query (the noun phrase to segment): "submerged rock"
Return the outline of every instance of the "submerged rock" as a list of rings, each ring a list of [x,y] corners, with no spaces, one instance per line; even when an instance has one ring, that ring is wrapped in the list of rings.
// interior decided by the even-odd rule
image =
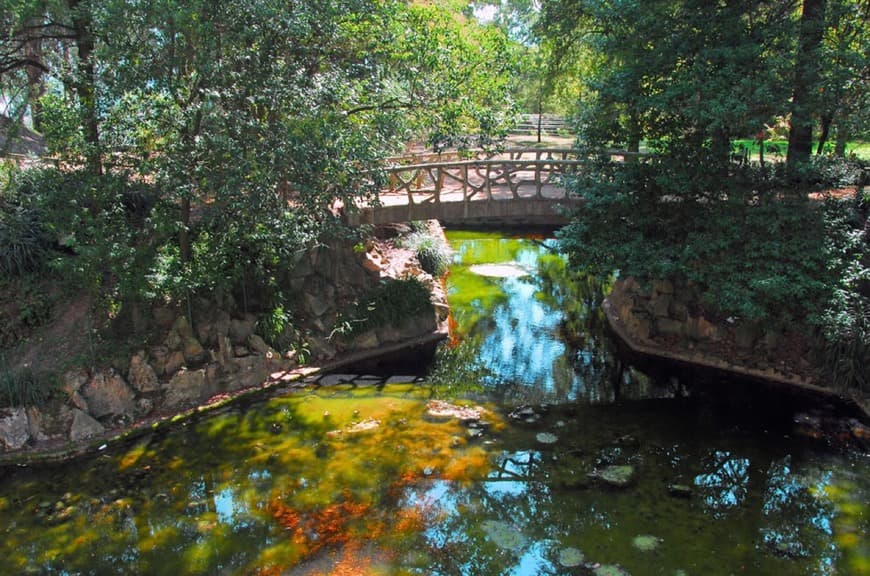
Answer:
[[[470,266],[469,271],[473,273],[481,276],[497,278],[517,278],[529,275],[529,271],[516,262],[507,262],[509,263],[491,264],[482,264]]]
[[[462,421],[473,421],[480,420],[483,416],[484,412],[484,408],[479,406],[465,407],[449,403],[449,402],[438,400],[432,400],[427,405],[426,415],[431,418],[447,420],[456,418]]]
[[[592,572],[594,576],[632,576],[625,569],[618,565],[597,565],[593,567]]]
[[[613,465],[604,467],[589,474],[589,477],[601,483],[614,488],[625,488],[631,485],[635,478],[635,470],[633,466],[629,465]]]
[[[583,553],[579,549],[571,547],[560,549],[558,560],[560,566],[567,568],[579,566],[583,563],[585,558]]]
[[[327,436],[332,437],[340,436],[343,434],[353,434],[372,430],[380,427],[381,423],[378,419],[369,418],[361,421],[341,430],[334,430],[327,432]]]
[[[669,495],[680,498],[690,498],[693,492],[691,486],[683,484],[669,484],[668,487]]]
[[[513,525],[503,521],[487,520],[482,523],[482,528],[488,539],[502,549],[510,550],[515,552],[520,550],[526,545],[527,540],[523,534]]]
[[[546,432],[541,432],[536,435],[537,442],[548,445],[554,444],[558,441],[558,437],[552,433]]]
[[[658,548],[662,541],[660,538],[650,535],[639,535],[632,539],[632,546],[639,551],[646,552],[652,551]]]

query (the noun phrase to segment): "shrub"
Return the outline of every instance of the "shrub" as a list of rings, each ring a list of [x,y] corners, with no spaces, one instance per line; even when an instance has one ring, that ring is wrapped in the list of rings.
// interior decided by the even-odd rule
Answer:
[[[403,244],[414,251],[422,269],[433,276],[439,277],[445,274],[450,263],[450,250],[443,239],[432,235],[426,230],[412,233],[404,239]]]
[[[860,195],[854,200],[830,201],[826,203],[826,243],[832,256],[829,264],[837,273],[837,285],[818,324],[818,352],[821,375],[832,387],[847,393],[868,394],[870,390],[870,289],[870,238],[868,234],[866,205]]]
[[[592,163],[574,183],[574,188],[587,201],[560,235],[563,246],[578,267],[595,266],[604,273],[619,269],[622,276],[635,276],[642,281],[672,277],[691,281],[705,293],[707,312],[784,325],[818,317],[823,311],[842,272],[842,240],[831,235],[829,211],[808,200],[805,191],[787,187],[786,173],[778,167],[727,172],[716,171],[723,168],[705,150],[677,150],[675,154],[658,156],[642,163]]]
[[[348,336],[384,326],[399,326],[409,318],[433,311],[429,289],[415,276],[398,279],[381,281],[379,285],[372,289],[364,299],[358,302],[340,318],[335,332]]]
[[[16,206],[7,205],[0,208],[0,273],[10,276],[19,276],[38,269],[45,264],[50,248],[49,240],[41,219],[37,211],[20,205]]]
[[[820,188],[838,188],[861,185],[866,182],[868,167],[866,163],[857,158],[835,156],[831,155],[813,155],[809,163],[801,168],[800,178],[810,186]]]
[[[7,276],[18,276],[41,268],[47,260],[52,244],[42,211],[37,207],[35,195],[27,193],[26,180],[29,172],[14,172],[11,176],[5,191],[0,198],[0,274]]]
[[[839,291],[836,303],[831,306],[823,319],[818,350],[821,374],[830,387],[848,393],[863,395],[870,393],[870,299],[845,291]]]

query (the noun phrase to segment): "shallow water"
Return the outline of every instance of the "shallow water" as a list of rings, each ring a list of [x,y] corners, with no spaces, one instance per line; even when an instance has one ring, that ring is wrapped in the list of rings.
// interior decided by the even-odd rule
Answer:
[[[793,434],[790,404],[777,396],[754,394],[737,382],[713,383],[738,391],[728,396],[664,371],[651,378],[627,364],[604,334],[599,302],[607,283],[588,276],[570,276],[548,241],[488,234],[450,233],[457,259],[451,270],[449,294],[462,343],[444,354],[431,379],[388,385],[374,378],[312,388],[262,402],[238,405],[93,457],[58,466],[0,471],[0,574],[504,574],[761,575],[870,574],[868,502],[870,459],[837,449]],[[487,408],[479,425],[426,416],[426,404],[434,397]],[[593,479],[617,466],[632,466],[633,480],[620,489]],[[498,268],[468,269],[481,264],[507,264]]]

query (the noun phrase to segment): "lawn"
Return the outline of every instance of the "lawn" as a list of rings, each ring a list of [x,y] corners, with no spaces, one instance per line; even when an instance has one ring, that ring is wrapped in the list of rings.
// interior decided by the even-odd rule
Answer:
[[[765,141],[765,160],[785,159],[787,151],[788,145],[787,141],[783,140]],[[865,160],[870,160],[870,142],[853,141],[847,144],[846,155],[854,154],[858,157]],[[737,139],[733,141],[733,146],[735,150],[748,150],[750,160],[758,160],[758,143],[753,139]],[[825,147],[833,151],[833,143]],[[815,151],[818,142],[814,142],[812,150]]]

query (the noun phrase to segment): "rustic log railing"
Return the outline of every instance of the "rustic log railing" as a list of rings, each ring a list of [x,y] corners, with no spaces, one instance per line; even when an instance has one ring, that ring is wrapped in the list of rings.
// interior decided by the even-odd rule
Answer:
[[[559,207],[569,210],[582,204],[582,199],[569,196],[564,184],[565,177],[578,172],[583,164],[578,150],[561,148],[517,148],[494,153],[483,151],[405,156],[387,159],[383,170],[387,176],[387,185],[379,194],[376,202],[362,205],[344,215],[346,221],[354,225],[433,219],[439,219],[446,223],[477,222],[482,224],[517,223],[551,225],[565,221],[565,214]],[[617,162],[639,154],[624,151],[609,151],[611,159]]]
[[[521,197],[520,189],[532,186],[534,191],[533,197],[526,193],[522,197],[543,198],[544,187],[550,185],[561,189],[558,197],[564,197],[565,193],[561,186],[561,178],[576,169],[581,163],[576,150],[552,148],[525,149],[509,149],[497,154],[475,151],[471,159],[460,159],[454,155],[444,161],[434,155],[428,155],[420,162],[419,157],[397,158],[387,168],[389,187],[384,193],[405,196],[409,205],[441,202],[443,192],[448,191],[454,196],[461,190],[461,202],[467,202],[482,199],[493,200],[493,189],[497,187],[510,192],[510,197],[517,199]]]

